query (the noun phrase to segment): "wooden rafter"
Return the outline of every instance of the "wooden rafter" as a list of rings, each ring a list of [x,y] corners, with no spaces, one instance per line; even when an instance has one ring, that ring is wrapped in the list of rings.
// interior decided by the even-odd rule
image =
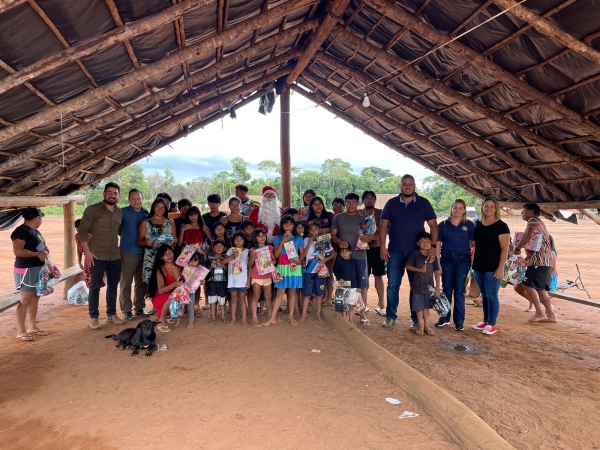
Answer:
[[[224,94],[222,94],[207,101],[198,106],[194,107],[175,116],[150,127],[129,138],[101,150],[89,158],[74,165],[69,168],[64,172],[56,176],[51,180],[41,184],[26,191],[22,194],[34,195],[42,192],[59,183],[64,180],[76,175],[81,169],[85,169],[102,159],[115,153],[126,147],[158,132],[162,129],[177,123],[177,121],[186,119],[191,117],[195,117],[198,112],[208,111],[216,107],[221,103],[230,101],[238,96],[258,89],[265,83],[273,81],[279,77],[287,75],[291,69],[290,67],[279,70]]]
[[[367,0],[368,5],[393,20],[409,28],[420,35],[436,44],[446,44],[446,47],[462,58],[470,61],[483,71],[514,89],[526,98],[533,100],[568,119],[590,134],[600,137],[600,127],[586,119],[574,111],[557,102],[485,57],[457,40],[452,41],[449,36],[422,21],[417,19],[402,9],[395,6],[393,0]]]
[[[506,9],[510,9],[510,13],[520,19],[525,21],[530,24],[542,33],[568,47],[596,64],[600,64],[600,51],[599,51],[575,38],[571,35],[550,22],[541,17],[513,0],[495,0],[496,3]]]
[[[378,82],[374,82],[371,77],[333,57],[322,52],[318,52],[315,57],[339,71],[345,72],[349,76],[379,93],[383,96],[407,109],[411,115],[419,115],[423,116],[406,125],[411,126],[426,118],[443,127],[460,137],[467,140],[467,144],[472,143],[490,155],[479,159],[487,159],[493,155],[520,171],[529,178],[540,183],[547,190],[558,197],[571,198],[568,194],[561,191],[532,169],[527,167],[504,151],[498,148],[462,127],[426,108],[419,103],[408,99]]]
[[[295,81],[330,34],[344,13],[346,8],[351,0],[332,0],[329,8],[325,16],[316,31],[311,37],[309,42],[304,52],[297,62],[294,68],[285,81],[289,85]]]
[[[125,117],[125,112],[131,112],[145,108],[162,100],[167,100],[180,93],[187,88],[191,88],[196,84],[212,77],[219,71],[232,66],[252,55],[272,46],[280,39],[286,39],[314,28],[318,25],[318,21],[313,19],[286,30],[278,35],[272,36],[260,41],[256,44],[240,51],[216,64],[193,74],[188,80],[183,80],[132,103],[119,110],[107,114],[74,128],[27,149],[10,159],[3,162],[0,166],[0,170],[7,170],[19,164],[28,158],[61,142],[61,135],[63,141],[93,130],[98,127],[118,121]]]
[[[214,92],[219,89],[237,82],[248,76],[252,76],[267,71],[271,67],[282,65],[300,54],[300,50],[296,49],[288,52],[275,59],[251,67],[240,73],[236,73],[205,86],[200,87],[176,98],[169,102],[117,128],[78,147],[79,152],[90,152],[94,155],[94,149],[113,141],[128,133],[142,130],[145,124],[158,120],[167,113],[171,117],[181,118],[172,112],[176,108],[180,108],[194,102],[198,99]],[[46,173],[48,169],[56,164],[56,160],[50,160],[17,181],[6,185],[0,188],[0,192],[17,192],[25,185]],[[183,129],[179,118],[176,122],[181,129]],[[212,74],[216,73],[217,68],[212,68]],[[125,141],[131,139],[121,139]]]
[[[403,71],[410,77],[420,82],[467,107],[472,111],[487,117],[501,125],[505,128],[543,146],[552,153],[570,161],[581,170],[595,176],[600,176],[600,170],[582,162],[580,158],[572,154],[558,145],[531,131],[517,124],[502,114],[484,106],[459,93],[443,83],[429,76],[423,72],[409,65],[399,57],[394,56],[371,44],[364,41],[357,36],[341,27],[336,27],[333,32],[351,45],[362,50],[367,54],[378,58],[394,67],[403,67]]]
[[[352,117],[346,111],[330,105],[324,102],[324,96],[314,93],[309,92],[295,84],[291,88],[304,97],[319,105],[320,107],[343,120],[372,138],[402,155],[416,162],[453,183],[459,186],[478,197],[483,197],[482,193],[477,191],[461,181],[456,179],[451,175],[441,170],[422,157],[426,155],[418,155],[407,150],[404,146],[383,137],[378,133]]]
[[[316,75],[310,72],[303,72],[302,77],[309,81],[313,85],[320,86],[333,93],[338,98],[343,97],[343,101],[350,103],[353,107],[358,109],[390,128],[397,130],[397,134],[401,135],[407,139],[411,139],[418,143],[420,147],[439,154],[455,163],[468,168],[484,179],[488,180],[490,183],[503,190],[514,198],[521,200],[526,201],[525,197],[511,187],[497,179],[489,176],[489,172],[479,168],[473,164],[466,158],[456,155],[440,145],[417,133],[397,120],[378,111],[372,106],[368,109],[363,108],[360,101],[351,93],[346,92]]]
[[[49,106],[55,106],[55,103],[49,99],[29,82],[24,82],[23,85],[34,94],[36,95]],[[6,63],[0,59],[0,67],[6,71],[11,74],[17,73],[14,69]]]
[[[184,60],[194,58],[199,54],[206,53],[242,35],[250,32],[260,26],[264,26],[296,9],[301,8],[307,0],[291,0],[271,9],[264,13],[250,18],[224,31],[220,34],[206,39],[183,50],[175,52],[155,63],[144,66],[141,70],[132,72],[120,78],[54,107],[33,115],[19,122],[11,127],[0,129],[0,141],[5,140],[20,133],[60,117],[60,113],[65,114],[82,108],[113,93],[118,92],[127,86],[141,81],[179,64]]]

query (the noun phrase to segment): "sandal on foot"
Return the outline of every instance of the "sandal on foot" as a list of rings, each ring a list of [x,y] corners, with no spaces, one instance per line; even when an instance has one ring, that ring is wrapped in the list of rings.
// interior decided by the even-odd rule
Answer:
[[[415,334],[420,335],[418,336],[422,336],[424,334],[424,330],[420,329],[416,329],[418,330],[415,330]]]
[[[430,328],[424,332],[428,333],[426,334],[429,335],[434,335],[436,334],[434,330]]]
[[[290,321],[289,321],[292,326],[295,327],[299,326],[299,324],[296,320],[292,320]]]
[[[263,324],[259,321],[255,322],[253,322],[253,325],[258,328],[259,327],[263,327]]]
[[[160,325],[155,328],[158,330],[158,331],[166,333],[171,331],[169,327],[166,325]]]
[[[360,322],[364,325],[371,325],[370,320],[366,318],[365,319],[361,319]]]
[[[25,334],[23,335],[18,335],[14,338],[19,339],[25,341],[33,341],[35,340],[33,336],[30,334]]]
[[[27,331],[27,333],[31,335],[46,336],[49,334],[47,331],[43,330],[38,330],[34,331]]]

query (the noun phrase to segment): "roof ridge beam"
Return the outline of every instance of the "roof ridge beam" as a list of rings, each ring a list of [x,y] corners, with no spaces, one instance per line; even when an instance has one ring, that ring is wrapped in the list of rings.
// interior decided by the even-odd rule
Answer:
[[[252,17],[224,31],[220,34],[211,36],[198,43],[176,52],[154,63],[144,66],[141,70],[132,72],[120,78],[51,108],[42,111],[18,122],[14,126],[0,129],[0,142],[35,127],[73,111],[83,108],[88,104],[120,91],[133,84],[137,83],[162,71],[181,64],[186,60],[208,52],[259,27],[264,26],[300,7],[305,6],[308,0],[290,0],[261,14]]]
[[[286,75],[291,71],[291,67],[286,67],[249,83],[238,88],[215,97],[197,106],[183,112],[144,130],[137,134],[114,145],[99,151],[85,160],[78,163],[69,168],[64,172],[43,183],[24,192],[23,195],[35,195],[44,191],[70,177],[75,175],[81,170],[101,160],[142,139],[158,132],[165,127],[174,124],[183,119],[195,116],[199,112],[205,111],[219,105],[220,103],[229,101],[249,91],[253,91],[259,89],[263,84],[271,82],[281,77]]]
[[[79,152],[90,152],[94,153],[94,148],[104,143],[118,138],[124,134],[137,128],[141,129],[146,123],[163,115],[175,108],[196,100],[200,97],[211,93],[232,83],[238,82],[245,77],[255,75],[287,62],[300,54],[300,50],[292,50],[281,55],[274,60],[269,60],[251,67],[240,72],[237,72],[207,85],[200,87],[176,98],[121,126],[109,132],[102,136],[99,136],[75,148]],[[19,188],[41,176],[48,170],[48,166],[56,164],[56,160],[50,160],[40,166],[25,176],[0,188],[0,193],[7,192],[17,193]]]
[[[404,60],[385,51],[374,45],[364,41],[358,36],[340,27],[336,27],[333,32],[345,41],[371,55],[395,67],[405,66],[402,70],[405,74],[467,107],[473,111],[485,116],[501,125],[505,128],[545,147],[555,155],[559,155],[587,174],[600,177],[600,171],[551,141],[518,124],[509,118],[494,110],[476,102],[470,98],[456,91],[444,83],[407,64]]]
[[[406,150],[401,145],[380,136],[374,131],[350,116],[344,111],[335,107],[325,103],[325,97],[316,93],[308,91],[302,88],[297,84],[293,84],[292,89],[304,97],[313,102],[319,107],[324,109],[335,116],[345,121],[357,129],[366,134],[376,141],[386,146],[400,154],[418,163],[449,181],[459,186],[479,198],[483,198],[482,194],[466,184],[455,180],[432,164],[421,157],[427,155],[417,155]]]
[[[321,23],[312,36],[304,52],[297,62],[295,67],[286,79],[286,84],[290,85],[295,81],[330,34],[343,15],[351,0],[331,0],[328,10]]]
[[[215,0],[186,0],[174,6],[169,7],[158,13],[116,28],[106,33],[86,40],[62,51],[48,56],[12,74],[0,81],[0,94],[23,83],[53,70],[67,63],[75,61],[105,49],[139,35],[146,33],[175,20],[185,14],[215,2]]]
[[[519,4],[513,0],[494,0],[494,2],[505,9],[510,9],[509,13],[528,23],[545,35],[557,41],[581,55],[587,59],[600,65],[600,52],[592,47],[577,39],[567,32],[554,25],[547,20],[541,17],[527,8]]]
[[[377,92],[378,92],[405,107],[443,126],[448,130],[465,139],[504,161],[512,167],[519,171],[532,180],[537,181],[546,189],[559,198],[569,199],[568,195],[550,183],[543,177],[533,170],[525,166],[509,154],[491,144],[485,140],[442,116],[435,113],[417,102],[406,98],[373,79],[369,75],[351,67],[343,61],[322,52],[317,52],[316,58],[342,71],[345,71],[351,78],[355,78]]]
[[[456,40],[452,41],[450,37],[421,20],[417,19],[402,9],[396,6],[392,0],[366,0],[369,6],[400,24],[409,28],[426,39],[436,44],[445,45],[460,57],[475,64],[482,70],[497,80],[509,86],[528,98],[560,114],[566,119],[571,121],[590,134],[600,137],[600,127],[543,93],[474,50]],[[508,0],[497,0],[501,2]]]
[[[406,126],[396,119],[388,116],[372,107],[368,110],[362,106],[361,101],[345,91],[312,73],[306,71],[301,75],[314,85],[321,86],[330,91],[339,97],[343,97],[343,100],[350,103],[354,107],[369,115],[378,121],[386,123],[389,127],[397,129],[399,133],[403,134],[414,140],[421,146],[431,151],[440,153],[444,157],[464,167],[465,166],[472,170],[478,175],[497,187],[504,190],[508,194],[515,198],[524,201],[528,201],[522,194],[503,182],[491,176],[489,172],[480,168],[472,163],[466,158],[456,155],[449,150]]]
[[[61,143],[61,135],[63,142],[71,138],[104,125],[124,118],[136,110],[167,99],[187,89],[192,89],[193,85],[213,76],[218,72],[234,65],[242,60],[276,44],[279,40],[303,33],[317,26],[319,22],[314,19],[288,29],[281,33],[259,41],[255,44],[236,53],[207,68],[195,73],[189,78],[176,83],[114,111],[58,134],[43,142],[29,148],[3,162],[0,166],[0,172],[10,169],[30,157],[55,145]]]

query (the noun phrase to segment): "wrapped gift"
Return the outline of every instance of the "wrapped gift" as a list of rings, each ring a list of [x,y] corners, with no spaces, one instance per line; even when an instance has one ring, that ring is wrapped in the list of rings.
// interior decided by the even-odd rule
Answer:
[[[360,240],[360,236],[367,235],[371,235],[375,234],[376,230],[376,225],[374,215],[366,216],[364,220],[359,226],[358,234],[359,238],[356,245],[355,250],[368,250],[369,246],[368,242],[364,242]]]
[[[46,296],[52,294],[54,291],[54,287],[59,281],[61,275],[60,271],[56,265],[48,258],[45,261],[43,266],[38,275],[38,278],[36,282],[36,292],[37,296]]]
[[[276,268],[272,265],[271,268],[271,273],[273,282],[275,283],[283,280],[283,277]]]
[[[169,235],[161,235],[157,237],[153,237],[151,240],[151,244],[152,248],[157,248],[164,244],[166,244],[172,247],[174,243],[174,239],[172,235],[168,234]]]
[[[181,253],[175,262],[178,266],[183,267],[187,266],[193,254],[197,251],[201,250],[203,244],[198,243],[186,245],[183,249]]]
[[[330,275],[329,271],[324,263],[318,263],[316,269],[316,271],[318,278],[326,278],[330,276]]]
[[[244,249],[242,248],[238,248],[232,247],[231,250],[233,255],[236,251],[238,252],[238,256],[232,261],[233,265],[233,274],[241,274],[242,272],[242,264],[241,259],[242,253]]]
[[[184,284],[181,286],[174,289],[169,297],[170,304],[169,306],[169,310],[173,319],[182,317],[184,310],[184,306],[190,302],[190,298],[189,295],[191,291],[189,287]]]
[[[273,263],[271,257],[271,253],[268,246],[267,246],[254,250],[256,257],[255,263],[257,270],[258,275],[263,276],[272,273]]]
[[[185,285],[189,287],[191,292],[196,292],[201,284],[206,278],[210,272],[210,270],[203,266],[192,267],[188,265],[183,269],[182,274],[185,281]]]

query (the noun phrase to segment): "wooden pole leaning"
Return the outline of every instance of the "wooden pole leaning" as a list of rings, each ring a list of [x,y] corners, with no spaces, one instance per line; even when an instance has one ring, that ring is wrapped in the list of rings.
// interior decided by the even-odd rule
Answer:
[[[71,201],[63,205],[64,233],[64,239],[63,244],[64,248],[63,263],[63,268],[66,269],[77,265],[77,249],[75,239],[75,228],[74,223],[76,219],[76,201]],[[66,299],[68,291],[71,287],[83,278],[81,274],[67,278],[64,283],[63,294],[63,298]]]

